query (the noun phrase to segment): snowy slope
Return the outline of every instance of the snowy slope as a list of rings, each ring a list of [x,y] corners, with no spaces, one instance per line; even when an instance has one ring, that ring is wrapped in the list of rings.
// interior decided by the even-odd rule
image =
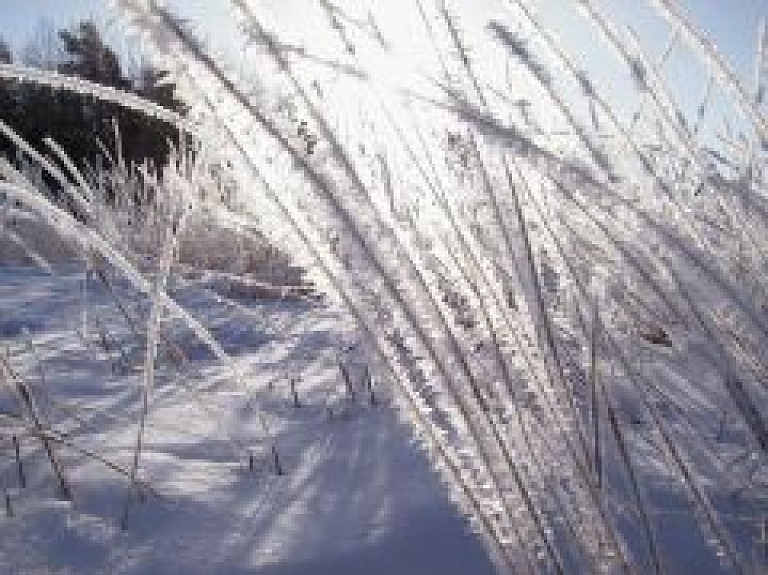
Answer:
[[[180,327],[165,321],[165,332],[190,358],[179,368],[160,345],[156,384],[149,411],[138,477],[155,491],[143,499],[129,489],[129,478],[75,450],[89,450],[126,470],[131,466],[140,408],[141,373],[142,349],[110,293],[92,276],[84,296],[81,269],[59,267],[53,277],[23,266],[0,268],[0,336],[14,370],[28,384],[45,419],[75,447],[55,446],[75,499],[72,504],[56,500],[53,477],[40,443],[4,415],[1,475],[15,517],[0,516],[0,573],[95,573],[444,574],[482,574],[494,571],[479,542],[459,516],[426,461],[393,414],[385,390],[377,388],[375,406],[363,388],[349,399],[337,363],[337,351],[348,338],[335,316],[320,304],[226,300],[199,284],[175,289],[174,296],[214,333],[245,370],[249,391],[233,386],[224,369]],[[116,282],[115,291],[129,316],[138,321],[147,314],[127,287]],[[277,444],[283,476],[277,474],[254,408],[258,405]],[[10,436],[18,432],[27,487],[21,490]],[[18,410],[7,385],[0,396],[3,414]],[[362,368],[345,355],[354,382],[362,380]],[[295,377],[301,408],[293,408],[289,380]],[[253,470],[249,470],[248,449],[253,453]],[[89,310],[82,314],[83,297]]]

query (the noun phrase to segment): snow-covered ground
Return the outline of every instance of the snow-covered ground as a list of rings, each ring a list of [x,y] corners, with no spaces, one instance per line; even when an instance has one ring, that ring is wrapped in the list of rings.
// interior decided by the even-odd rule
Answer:
[[[16,425],[13,415],[20,409],[8,384],[0,396],[3,432],[0,478],[11,503],[13,518],[0,511],[0,573],[126,573],[403,574],[480,575],[494,571],[480,542],[457,512],[420,450],[409,440],[409,431],[397,421],[385,389],[374,386],[375,406],[363,386],[350,398],[338,366],[339,351],[354,342],[334,314],[317,302],[231,301],[210,289],[210,282],[180,282],[171,294],[206,325],[242,367],[245,388],[234,383],[228,372],[189,334],[169,320],[165,322],[137,477],[153,492],[143,497],[130,489],[130,477],[105,465],[105,460],[128,472],[133,461],[141,403],[143,346],[129,324],[146,320],[147,311],[127,286],[115,281],[113,294],[92,275],[84,293],[82,269],[59,267],[52,276],[30,267],[0,267],[0,341],[14,373],[29,386],[42,417],[63,440],[53,444],[73,493],[73,503],[57,501],[54,478],[41,442]],[[283,475],[278,475],[258,414],[263,416],[277,447]],[[10,434],[18,433],[26,488],[21,489]],[[363,380],[363,369],[351,352],[342,356],[356,385]],[[289,379],[295,378],[300,407],[294,407]],[[186,359],[169,350],[168,341],[174,341]]]

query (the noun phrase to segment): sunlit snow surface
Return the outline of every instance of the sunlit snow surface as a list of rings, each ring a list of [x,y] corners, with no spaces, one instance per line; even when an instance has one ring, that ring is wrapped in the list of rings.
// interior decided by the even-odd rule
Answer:
[[[266,301],[245,303],[254,317],[236,316],[202,287],[181,287],[173,292],[247,369],[254,396],[276,436],[284,475],[276,475],[244,398],[227,383],[224,370],[179,331],[179,341],[193,359],[180,371],[159,360],[155,394],[151,404],[140,476],[159,493],[141,502],[134,496],[130,503],[125,530],[120,529],[129,479],[63,447],[58,450],[74,494],[74,505],[56,501],[50,469],[38,442],[26,436],[21,442],[23,465],[30,485],[20,490],[9,436],[4,437],[0,475],[11,497],[15,518],[0,517],[0,573],[110,573],[421,574],[482,574],[494,571],[475,535],[469,532],[418,449],[409,440],[409,432],[394,419],[385,390],[378,390],[378,404],[372,408],[363,392],[352,404],[346,401],[334,351],[343,337],[336,316],[318,304]],[[108,325],[112,339],[131,353],[131,335],[103,287],[91,279],[87,344],[79,333],[82,271],[58,268],[52,277],[27,267],[0,267],[0,338],[9,347],[14,367],[34,386],[41,406],[57,431],[70,434],[80,448],[91,450],[128,469],[135,442],[141,374],[115,373],[109,366],[121,363],[119,353],[107,357],[97,344],[99,322]],[[300,408],[292,407],[288,378],[299,376]],[[254,450],[254,470],[250,472],[246,454],[233,446],[235,440]],[[2,410],[16,409],[5,389],[2,396]],[[274,332],[284,326],[294,326],[286,336]],[[122,296],[131,301],[130,290],[123,286]]]
[[[82,258],[111,266],[116,288],[139,307],[133,340],[118,313],[99,320],[99,292],[89,292],[87,306],[74,271],[45,294],[34,295],[44,281],[10,287],[5,332],[13,341],[10,362],[29,379],[58,394],[86,394],[81,403],[51,420],[79,446],[105,450],[128,466],[135,439],[141,373],[117,375],[109,366],[141,366],[149,300],[185,323],[163,321],[163,330],[191,361],[176,368],[162,341],[140,477],[171,494],[139,506],[117,488],[106,517],[126,517],[125,540],[139,533],[143,514],[190,496],[225,483],[211,507],[218,512],[239,487],[220,478],[269,479],[269,435],[274,434],[296,501],[327,497],[338,473],[353,473],[339,489],[350,498],[360,486],[389,495],[376,481],[402,467],[384,459],[416,437],[502,572],[760,572],[764,565],[768,390],[766,273],[765,114],[716,49],[669,0],[657,0],[651,11],[669,35],[668,65],[635,46],[635,39],[593,1],[570,2],[586,36],[534,12],[524,0],[509,2],[512,11],[472,18],[475,2],[408,4],[414,27],[399,26],[404,16],[386,2],[373,14],[358,14],[324,0],[305,22],[332,41],[315,41],[287,18],[293,36],[248,1],[226,3],[237,62],[193,37],[209,20],[192,17],[192,28],[149,0],[118,0],[127,26],[140,32],[191,107],[191,128],[202,142],[196,165],[169,169],[170,213],[201,210],[237,235],[254,226],[301,267],[323,296],[345,310],[344,321],[319,306],[303,312],[306,322],[289,327],[278,317],[295,315],[307,303],[260,308],[214,296],[223,277],[208,277],[155,292],[151,254],[168,253],[176,218],[159,221],[150,232],[111,233],[122,211],[105,209],[83,226],[52,204],[36,185],[0,183],[0,188],[64,237],[77,240]],[[254,492],[282,517],[266,526],[260,561],[293,529],[327,533],[330,545],[304,536],[288,553],[307,572],[333,548],[343,551],[353,520],[327,524],[324,504],[294,507],[255,483]],[[348,404],[333,355],[359,338],[361,352],[382,384],[381,401],[395,400],[411,430],[379,446],[378,420],[386,408],[366,406],[364,393]],[[154,107],[69,79],[3,65],[0,75],[109,98],[157,116]],[[414,488],[393,479],[392,509],[407,509],[400,529],[395,510],[370,512],[406,541],[415,541]],[[239,192],[224,208],[207,169],[220,165],[225,155]],[[364,567],[336,564],[335,570],[399,572],[416,562],[387,551]],[[579,37],[616,59],[607,77],[583,65]],[[43,337],[67,308],[66,336],[50,346],[59,357],[45,358],[45,340],[25,349],[23,339]],[[695,89],[671,68],[692,59],[708,88],[700,97],[675,93]],[[77,471],[84,460],[67,454],[77,505],[86,510],[101,498],[77,496],[76,484],[101,475]],[[430,557],[419,572],[459,566],[428,536]],[[101,322],[116,340],[111,357],[102,357],[94,344]],[[391,52],[370,23],[384,10],[383,33],[404,50]],[[303,408],[292,408],[287,382],[297,374]],[[219,256],[219,244],[202,226],[191,232]],[[191,454],[208,463],[178,475],[173,460],[195,461]],[[49,314],[19,305],[23,297],[38,298]],[[420,29],[420,48],[397,37]],[[147,553],[159,554],[164,543],[149,538]],[[309,361],[293,343],[326,357]],[[254,473],[244,471],[249,448],[254,454]],[[199,526],[194,511],[180,532]],[[646,49],[658,48],[656,37],[640,39]],[[361,428],[325,437],[328,428]],[[144,387],[153,388],[152,369],[145,369]],[[212,476],[206,464],[231,470]],[[8,485],[15,475],[9,446]],[[353,512],[369,514],[366,498]],[[213,550],[192,546],[206,560]]]

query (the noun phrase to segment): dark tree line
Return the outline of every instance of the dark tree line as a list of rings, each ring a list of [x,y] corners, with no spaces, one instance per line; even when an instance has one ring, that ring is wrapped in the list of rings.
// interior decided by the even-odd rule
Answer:
[[[165,124],[129,110],[82,95],[18,82],[0,81],[0,118],[37,149],[44,150],[42,139],[51,136],[79,166],[94,165],[104,159],[98,144],[98,139],[113,153],[116,149],[114,122],[118,124],[123,157],[127,162],[149,159],[161,167],[168,154],[168,141],[178,141],[179,134]],[[56,44],[42,63],[47,68],[134,93],[182,114],[185,106],[173,96],[174,86],[163,82],[164,74],[144,64],[129,77],[123,68],[118,54],[105,43],[96,25],[88,20],[66,29],[59,30],[55,37]],[[0,61],[12,63],[13,55],[7,44],[0,39]],[[0,135],[0,153],[13,158],[15,152],[12,144]]]

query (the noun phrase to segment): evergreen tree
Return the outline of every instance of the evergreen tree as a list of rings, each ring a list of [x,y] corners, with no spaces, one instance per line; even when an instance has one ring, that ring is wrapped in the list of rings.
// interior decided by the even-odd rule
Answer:
[[[178,139],[178,134],[167,125],[118,106],[67,92],[59,92],[36,86],[11,82],[0,83],[0,119],[8,124],[35,147],[42,149],[42,138],[52,137],[78,165],[94,164],[101,153],[96,138],[115,149],[113,121],[118,123],[123,154],[126,161],[142,161],[148,158],[161,167],[168,155],[168,142]],[[90,81],[124,90],[135,92],[145,98],[175,111],[184,112],[184,107],[174,96],[174,86],[164,82],[164,74],[144,64],[137,80],[129,79],[124,73],[119,55],[105,42],[98,28],[93,22],[85,21],[53,34],[47,33],[45,45],[38,41],[27,46],[30,63],[55,69],[64,74],[81,77]],[[13,62],[12,53],[7,43],[0,41],[0,61]],[[0,137],[0,153],[13,154],[12,145]]]

